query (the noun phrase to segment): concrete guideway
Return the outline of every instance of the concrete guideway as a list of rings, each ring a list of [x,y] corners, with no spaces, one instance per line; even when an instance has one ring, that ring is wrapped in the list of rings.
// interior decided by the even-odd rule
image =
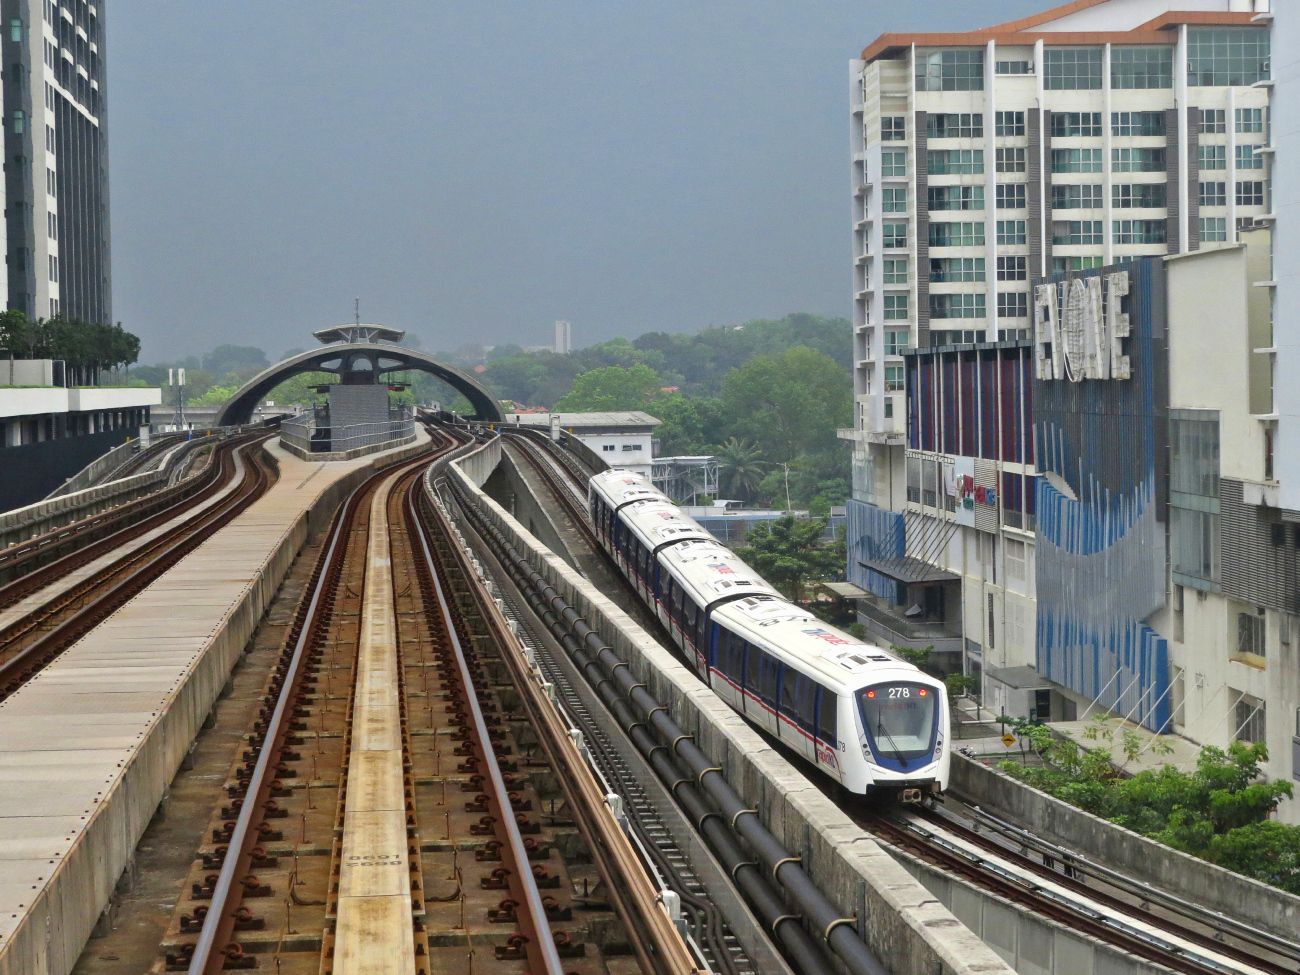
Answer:
[[[65,972],[71,968],[198,729],[299,547],[346,490],[377,465],[427,449],[429,438],[421,432],[418,442],[398,451],[337,464],[305,464],[273,445],[268,448],[282,472],[278,483],[250,509],[167,572],[0,705],[0,973]]]

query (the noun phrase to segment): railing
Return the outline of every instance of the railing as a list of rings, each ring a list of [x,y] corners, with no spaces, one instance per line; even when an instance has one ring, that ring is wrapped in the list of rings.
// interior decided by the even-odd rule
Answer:
[[[356,424],[339,427],[317,427],[314,417],[282,421],[280,429],[282,440],[304,452],[344,452],[367,446],[408,438],[414,436],[414,420],[410,418],[384,422]]]

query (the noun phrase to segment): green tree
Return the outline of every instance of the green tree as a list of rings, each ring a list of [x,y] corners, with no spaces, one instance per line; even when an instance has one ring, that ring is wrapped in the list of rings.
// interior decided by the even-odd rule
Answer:
[[[677,393],[656,398],[644,409],[663,422],[653,434],[660,440],[660,455],[667,456],[713,454],[725,438],[724,433],[728,420],[721,403],[715,398],[687,398]]]
[[[645,409],[660,386],[659,376],[646,365],[637,364],[630,367],[612,366],[594,369],[577,377],[572,392],[555,404],[555,410],[562,412],[583,412]]]
[[[766,457],[775,462],[789,462],[802,455],[812,463],[829,454],[848,454],[837,439],[836,428],[852,424],[851,377],[832,358],[807,347],[796,347],[774,356],[758,355],[727,376],[720,397],[726,412],[735,419],[730,435],[746,437],[756,442]]]
[[[724,497],[740,500],[748,500],[754,497],[762,480],[764,472],[770,465],[761,460],[761,453],[755,444],[732,437],[717,451],[720,489]]]
[[[806,585],[823,580],[836,578],[843,572],[843,559],[835,547],[824,545],[822,538],[827,522],[819,519],[797,519],[792,516],[785,516],[774,520],[761,522],[747,532],[748,547],[737,550],[737,554],[794,602],[802,602]]]

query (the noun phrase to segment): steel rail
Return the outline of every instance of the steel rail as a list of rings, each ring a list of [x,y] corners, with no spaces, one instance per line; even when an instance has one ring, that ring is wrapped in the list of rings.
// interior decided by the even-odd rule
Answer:
[[[47,582],[34,586],[33,580],[57,577],[134,537],[199,500],[196,495],[219,487],[221,472],[213,461],[209,460],[202,470],[182,483],[164,488],[119,506],[39,535],[4,550],[0,557],[0,574],[9,575],[11,579],[0,587],[0,608],[6,607]],[[29,561],[37,563],[30,571],[22,568]],[[247,438],[217,445],[246,442]],[[68,548],[72,551],[62,555],[54,554]]]
[[[415,466],[429,462],[426,456],[376,470],[346,497],[333,518],[327,545],[323,549],[310,583],[310,597],[301,603],[290,633],[294,635],[293,649],[282,669],[283,679],[273,708],[262,734],[262,740],[227,847],[227,849],[188,968],[189,975],[219,975],[227,961],[224,950],[235,929],[237,904],[231,901],[236,894],[235,877],[244,875],[251,868],[256,836],[252,831],[252,820],[268,798],[271,784],[268,773],[279,761],[290,731],[285,716],[292,716],[292,703],[299,693],[305,658],[312,652],[332,611],[322,611],[322,601],[334,589],[343,570],[347,545],[343,543],[353,528],[360,500],[397,466]]]
[[[564,975],[565,970],[553,939],[542,935],[550,930],[546,920],[546,910],[534,876],[529,868],[528,852],[517,822],[512,814],[506,786],[477,695],[473,691],[475,685],[430,545],[427,528],[419,516],[415,506],[416,478],[407,497],[410,522],[415,532],[428,571],[465,689],[469,712],[474,724],[489,776],[502,811],[501,822],[506,832],[515,863],[515,874],[521,886],[533,928],[534,939],[548,975]]]
[[[568,799],[576,821],[608,886],[609,897],[632,937],[643,971],[674,975],[690,975],[697,970],[686,945],[664,911],[659,908],[656,890],[651,886],[643,864],[634,851],[627,835],[620,829],[607,802],[608,794],[600,789],[595,774],[580,774],[587,764],[571,738],[555,704],[545,698],[537,673],[529,668],[499,606],[477,586],[474,590],[484,618],[491,628],[538,737],[551,760],[552,769]],[[431,503],[426,509],[445,524],[445,515]],[[474,572],[462,562],[462,572],[473,584]]]
[[[985,826],[1025,848],[1034,848],[1075,874],[1090,876],[1104,884],[1148,904],[1158,904],[1169,912],[1293,961],[1300,960],[1299,945],[1134,880],[1117,871],[1098,865],[1071,851],[1037,837],[975,807],[974,811]],[[1025,855],[1001,845],[963,823],[947,809],[941,812],[916,809],[912,815],[932,821],[966,841],[1027,870],[1119,911],[1128,912],[1155,927],[1161,928],[1218,953],[1228,955],[1246,964],[1255,964],[1263,960],[1242,949],[1198,932],[1092,888]]]
[[[851,919],[843,918],[806,874],[796,858],[763,826],[756,811],[746,806],[724,777],[721,769],[711,763],[657,699],[633,676],[630,669],[571,606],[510,545],[496,528],[482,520],[479,526],[486,540],[495,540],[498,557],[508,570],[514,565],[528,589],[533,589],[543,608],[552,612],[555,622],[550,624],[589,682],[603,698],[614,691],[630,705],[634,740],[644,734],[652,748],[647,756],[674,788],[680,802],[687,794],[681,784],[683,777],[672,768],[679,760],[690,773],[685,779],[707,795],[710,803],[696,811],[699,829],[722,819],[731,824],[731,831],[746,842],[806,917],[825,945],[856,975],[884,975],[888,971],[853,929]],[[802,930],[798,925],[783,924],[779,932],[788,945],[787,931]],[[477,514],[470,505],[461,506],[473,520]],[[658,743],[649,737],[650,727],[658,734]]]
[[[269,469],[258,459],[254,459],[243,482],[228,499],[168,532],[140,553],[133,553],[124,564],[107,567],[88,592],[120,575],[108,588],[96,594],[87,606],[64,619],[28,646],[0,665],[0,698],[7,696],[104,619],[218,530],[241,513],[260,496],[269,478]],[[236,455],[249,445],[243,444],[234,449],[236,472],[243,468],[243,460]]]
[[[961,876],[1036,913],[1150,961],[1189,975],[1235,975],[1239,969],[1193,953],[1156,935],[1135,928],[1121,917],[1112,917],[1020,878],[986,859],[959,848],[912,824],[898,823],[884,816],[871,814],[860,818],[860,824],[874,832],[888,843],[929,860],[948,872]],[[1289,975],[1289,970],[1253,958],[1247,965],[1273,975]],[[1230,955],[1225,944],[1214,949],[1218,954]]]

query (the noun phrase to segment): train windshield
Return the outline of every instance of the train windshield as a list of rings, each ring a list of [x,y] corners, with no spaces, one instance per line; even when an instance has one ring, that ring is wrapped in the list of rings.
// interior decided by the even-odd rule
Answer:
[[[910,682],[896,682],[877,685],[859,690],[858,697],[863,721],[876,756],[904,769],[910,763],[929,756],[933,750],[940,697],[934,688]]]

